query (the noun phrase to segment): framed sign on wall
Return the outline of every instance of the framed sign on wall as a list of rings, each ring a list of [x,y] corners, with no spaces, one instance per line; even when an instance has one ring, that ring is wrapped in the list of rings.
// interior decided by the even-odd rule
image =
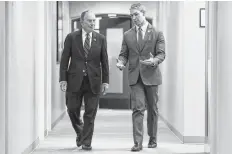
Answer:
[[[63,5],[62,1],[58,1],[56,2],[57,10],[57,63],[60,63],[62,53],[63,49],[64,40],[63,39]]]
[[[205,28],[205,8],[200,8],[199,15],[199,24],[200,28]]]

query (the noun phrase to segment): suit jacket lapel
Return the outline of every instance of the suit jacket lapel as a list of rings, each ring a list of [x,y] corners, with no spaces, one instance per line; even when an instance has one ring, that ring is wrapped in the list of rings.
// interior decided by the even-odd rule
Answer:
[[[91,46],[89,52],[88,57],[90,53],[91,54],[93,47],[94,49],[97,43],[97,36],[95,32],[92,32]]]
[[[153,30],[153,28],[151,24],[148,24],[148,26],[144,37],[144,41],[143,45],[141,49],[141,53],[143,49],[148,40],[149,40],[153,37],[151,37]]]
[[[75,36],[75,40],[77,44],[77,46],[76,44],[77,48],[79,48],[78,52],[79,51],[81,51],[80,54],[84,57],[85,57],[84,52],[83,44],[82,37],[82,30],[79,30],[77,33],[76,38]]]

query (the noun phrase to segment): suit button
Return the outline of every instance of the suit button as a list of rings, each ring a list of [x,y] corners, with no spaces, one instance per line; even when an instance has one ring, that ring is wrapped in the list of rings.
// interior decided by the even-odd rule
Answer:
[[[86,62],[85,62],[86,64],[88,63]]]
[[[82,71],[85,73],[85,70]]]

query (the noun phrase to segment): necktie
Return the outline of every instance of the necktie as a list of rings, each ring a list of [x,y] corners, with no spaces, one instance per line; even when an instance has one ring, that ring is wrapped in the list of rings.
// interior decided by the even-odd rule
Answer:
[[[90,49],[90,36],[88,32],[86,35],[86,37],[84,45],[85,56],[87,57],[88,54]]]
[[[138,29],[138,44],[141,50],[142,46],[143,40],[142,34],[142,30],[140,26]]]

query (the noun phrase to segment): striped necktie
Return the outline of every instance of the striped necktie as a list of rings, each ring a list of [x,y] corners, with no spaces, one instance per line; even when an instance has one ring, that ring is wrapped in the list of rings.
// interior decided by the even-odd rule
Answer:
[[[87,57],[90,49],[90,36],[88,32],[86,35],[86,37],[84,45],[85,56]]]

